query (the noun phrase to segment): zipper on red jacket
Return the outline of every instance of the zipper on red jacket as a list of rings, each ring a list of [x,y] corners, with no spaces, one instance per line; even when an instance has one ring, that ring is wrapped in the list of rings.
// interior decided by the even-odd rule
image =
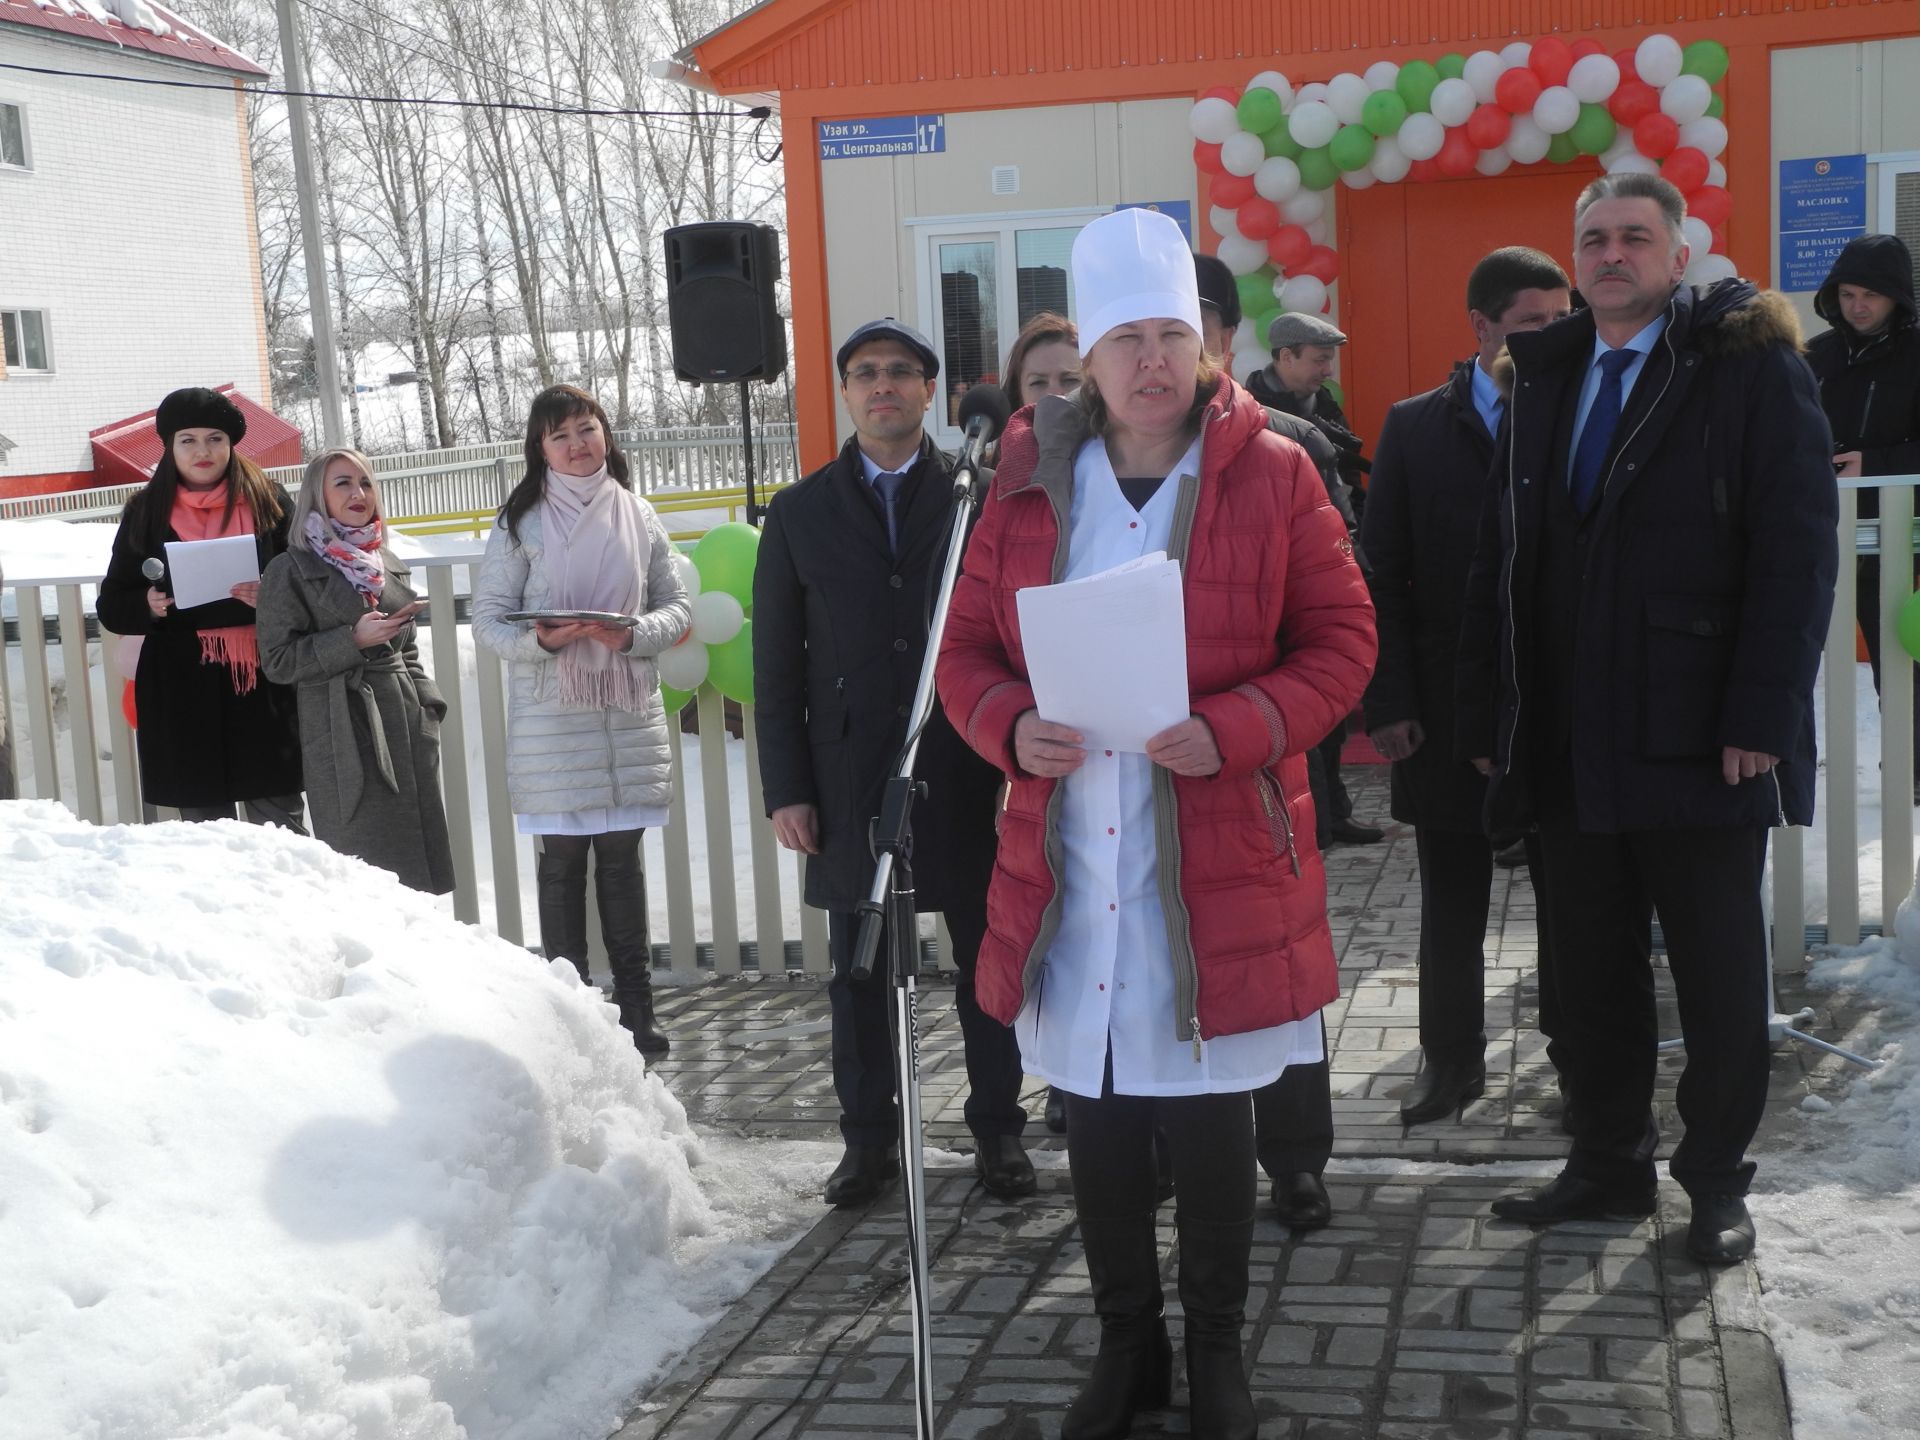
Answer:
[[[1277,849],[1283,847],[1292,862],[1295,877],[1302,874],[1284,794],[1272,772],[1264,767],[1255,774],[1256,787],[1268,821],[1270,833]]]

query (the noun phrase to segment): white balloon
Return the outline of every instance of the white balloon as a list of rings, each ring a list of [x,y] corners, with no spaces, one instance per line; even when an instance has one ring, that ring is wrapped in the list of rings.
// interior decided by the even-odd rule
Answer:
[[[1263,88],[1273,91],[1280,99],[1284,110],[1293,100],[1293,89],[1286,76],[1278,71],[1269,70],[1259,73],[1248,82],[1246,89]]]
[[[1258,333],[1251,317],[1244,317],[1233,332],[1230,347],[1236,355],[1258,350],[1265,350],[1263,339]]]
[[[1427,112],[1415,112],[1407,116],[1396,136],[1398,147],[1410,161],[1429,160],[1437,155],[1445,143],[1445,127],[1437,117]]]
[[[1660,99],[1662,112],[1682,125],[1697,121],[1706,116],[1713,98],[1711,87],[1703,77],[1683,74],[1664,87]]]
[[[1244,386],[1252,375],[1269,361],[1269,353],[1263,345],[1244,348],[1237,346],[1233,353],[1232,370],[1235,380]]]
[[[1651,174],[1658,174],[1660,168],[1657,162],[1636,151],[1629,151],[1612,159],[1603,161],[1603,167],[1608,174],[1634,173]]]
[[[1499,54],[1489,50],[1479,50],[1466,58],[1463,77],[1473,90],[1477,101],[1481,103],[1492,103],[1495,99],[1498,78],[1507,67]]]
[[[1267,157],[1263,142],[1258,136],[1244,131],[1237,131],[1221,145],[1221,160],[1223,169],[1230,174],[1243,177],[1252,176]]]
[[[1236,210],[1214,205],[1209,211],[1209,222],[1214,231],[1223,237],[1241,237]]]
[[[1261,268],[1268,260],[1267,248],[1264,242],[1235,234],[1222,236],[1217,251],[1218,258],[1237,276],[1253,273]]]
[[[1377,92],[1395,88],[1400,67],[1394,62],[1383,60],[1370,65],[1363,74],[1370,91]]]
[[[1280,302],[1287,311],[1318,314],[1326,304],[1327,293],[1325,284],[1315,276],[1307,275],[1289,276],[1281,285]]]
[[[1476,168],[1479,173],[1486,176],[1495,176],[1505,172],[1513,163],[1512,157],[1504,146],[1497,146],[1482,151],[1476,162]]]
[[[1190,113],[1189,125],[1195,138],[1207,143],[1221,143],[1240,129],[1234,104],[1221,97],[1211,96],[1196,102]]]
[[[1505,145],[1514,162],[1523,165],[1536,163],[1544,159],[1550,147],[1550,136],[1529,116],[1514,116]]]
[[[1704,116],[1680,125],[1678,145],[1698,149],[1711,160],[1720,155],[1728,144],[1729,132],[1723,121],[1715,117]]]
[[[1349,189],[1360,190],[1375,185],[1377,178],[1369,165],[1341,173],[1341,180]]]
[[[1617,62],[1610,56],[1603,54],[1591,54],[1576,60],[1568,75],[1567,86],[1582,103],[1602,103],[1613,94],[1620,81],[1620,72]]]
[[[675,551],[672,555],[672,562],[689,600],[703,592],[701,578],[690,557],[683,552]]]
[[[1551,86],[1543,90],[1537,98],[1532,111],[1533,122],[1550,137],[1570,131],[1579,118],[1580,103],[1571,90],[1564,86]]]
[[[1327,144],[1338,130],[1341,122],[1332,108],[1326,103],[1319,100],[1307,100],[1296,103],[1288,118],[1289,134],[1296,143],[1307,149],[1315,149]]]
[[[1506,46],[1499,52],[1503,67],[1508,69],[1526,67],[1530,61],[1531,44],[1523,41],[1515,41]]]
[[[1326,245],[1331,237],[1330,217],[1323,215],[1305,224],[1308,235],[1314,245]]]
[[[1463,78],[1448,78],[1440,81],[1433,90],[1428,107],[1433,116],[1450,128],[1465,124],[1478,103],[1473,87]]]
[[[1711,284],[1721,280],[1734,278],[1738,273],[1737,267],[1728,256],[1709,253],[1691,261],[1685,273],[1685,278],[1691,283],[1703,285]]]
[[[1683,222],[1683,231],[1686,242],[1695,256],[1703,256],[1711,250],[1713,242],[1712,228],[1704,221],[1696,217],[1688,216]]]
[[[1666,34],[1655,34],[1641,41],[1635,52],[1635,71],[1640,79],[1656,88],[1664,88],[1680,75],[1684,58],[1682,48],[1676,40]]]
[[[1307,225],[1320,218],[1325,212],[1327,205],[1324,191],[1302,190],[1283,204],[1282,212],[1284,219],[1293,224]]]
[[[1365,80],[1357,74],[1344,72],[1335,76],[1328,84],[1327,103],[1343,124],[1360,124],[1364,104],[1371,91]]]
[[[724,644],[738,635],[745,621],[744,609],[738,599],[724,591],[705,592],[695,599],[691,606],[693,635],[696,640],[707,645]]]
[[[656,658],[656,671],[662,683],[684,692],[696,691],[707,677],[710,662],[707,645],[695,640],[688,640],[659,654]]]
[[[1712,159],[1709,164],[1708,178],[1705,183],[1711,185],[1719,187],[1725,187],[1728,178],[1726,169],[1723,163],[1717,159]]]
[[[1325,102],[1328,90],[1328,86],[1323,82],[1310,82],[1297,90],[1295,97],[1296,104],[1303,102],[1318,101]]]
[[[1376,142],[1374,154],[1370,167],[1378,181],[1385,183],[1397,183],[1405,179],[1411,167],[1411,162],[1400,147],[1395,137],[1383,137]]]
[[[1293,160],[1283,156],[1273,156],[1263,162],[1253,176],[1256,193],[1277,204],[1286,201],[1299,191],[1301,182],[1298,166]]]

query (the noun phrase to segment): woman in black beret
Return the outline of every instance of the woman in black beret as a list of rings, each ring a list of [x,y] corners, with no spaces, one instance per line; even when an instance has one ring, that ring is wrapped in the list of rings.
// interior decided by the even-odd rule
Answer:
[[[165,567],[167,542],[253,535],[261,568],[287,549],[289,506],[279,488],[234,448],[247,429],[244,415],[228,396],[202,387],[174,391],[160,404],[154,423],[165,448],[148,486],[127,501],[96,607],[103,629],[143,640],[134,677],[138,750],[144,801],[174,808],[187,820],[233,818],[238,805],[248,820],[302,830],[301,761],[294,691],[261,675],[255,624],[258,581],[236,584],[228,597],[181,610],[173,604],[172,577],[149,564]]]

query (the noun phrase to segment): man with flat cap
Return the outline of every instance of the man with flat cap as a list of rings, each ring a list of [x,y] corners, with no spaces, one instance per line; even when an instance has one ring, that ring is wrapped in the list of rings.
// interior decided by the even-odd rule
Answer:
[[[888,983],[883,966],[859,982],[851,974],[859,927],[856,909],[869,895],[875,868],[868,831],[905,741],[907,720],[924,656],[933,586],[953,518],[952,461],[923,430],[936,391],[939,357],[921,333],[890,316],[858,327],[836,353],[842,395],[854,432],[835,460],[775,497],[768,509],[754,581],[755,710],[765,802],[780,844],[806,856],[805,902],[828,912],[833,1070],[846,1152],[825,1187],[827,1202],[846,1207],[869,1202],[898,1171],[899,1126]],[[1021,1140],[1027,1116],[1018,1101],[1023,1072],[1014,1032],[981,1012],[973,991],[973,969],[986,926],[986,895],[995,856],[999,772],[962,743],[937,705],[921,740],[915,771],[928,793],[915,808],[913,870],[918,910],[944,912],[959,972],[955,995],[970,1085],[964,1114],[976,1141],[976,1168],[986,1189],[1003,1199],[1031,1194],[1037,1181]]]

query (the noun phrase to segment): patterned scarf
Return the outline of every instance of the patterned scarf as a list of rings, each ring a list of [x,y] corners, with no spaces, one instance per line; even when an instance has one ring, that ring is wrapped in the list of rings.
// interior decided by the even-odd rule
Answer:
[[[604,466],[590,476],[572,476],[548,469],[541,512],[552,609],[595,610],[637,616],[645,606],[643,589],[649,541],[638,511],[624,488],[612,480]],[[571,707],[616,709],[639,714],[651,701],[651,693],[643,690],[627,657],[587,638],[569,643],[557,660],[561,702]]]
[[[184,542],[255,534],[252,509],[243,499],[234,505],[232,514],[223,521],[230,481],[225,480],[208,491],[192,491],[184,484],[177,485],[170,517],[171,528]],[[256,626],[251,624],[200,630],[201,663],[227,665],[237,694],[248,694],[258,684],[259,664]]]
[[[372,609],[378,603],[386,581],[380,553],[384,537],[383,524],[378,517],[365,526],[346,526],[316,511],[308,512],[304,529],[304,537],[315,553],[344,576]]]

